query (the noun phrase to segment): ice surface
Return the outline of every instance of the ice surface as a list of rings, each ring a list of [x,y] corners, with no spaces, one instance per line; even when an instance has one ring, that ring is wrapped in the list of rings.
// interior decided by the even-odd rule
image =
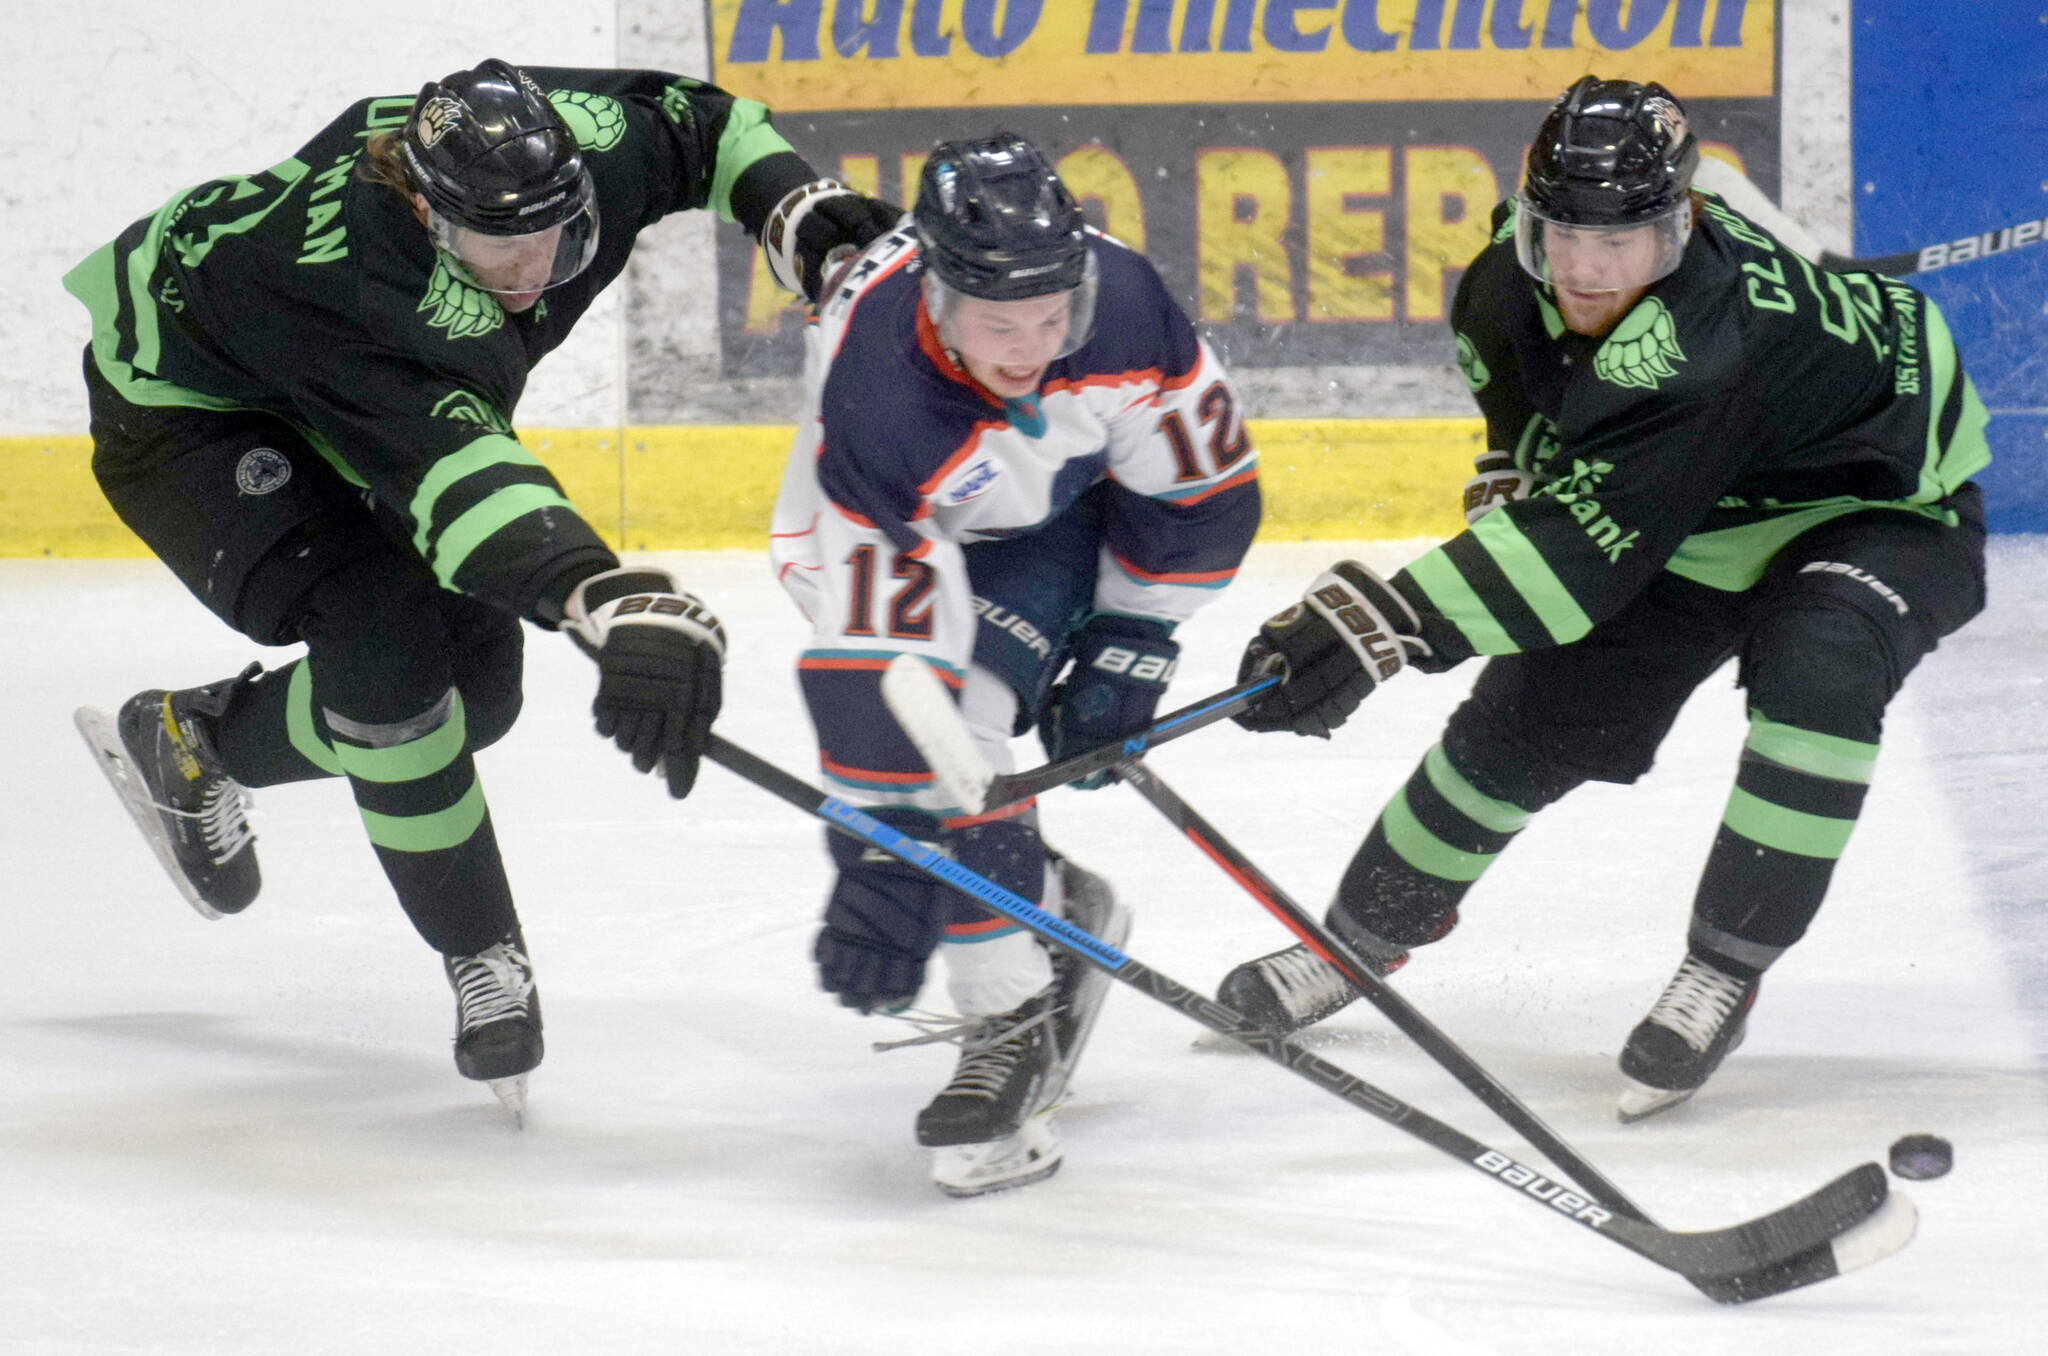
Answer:
[[[204,923],[165,882],[71,731],[70,708],[227,675],[251,654],[152,562],[0,562],[10,769],[0,794],[9,908],[0,1001],[0,1352],[1250,1352],[1294,1349],[1416,1353],[1990,1353],[2031,1349],[2048,1326],[2041,1216],[2048,1213],[2048,841],[2041,830],[2048,548],[2027,538],[1996,547],[1993,609],[1924,665],[1895,707],[1876,785],[1827,909],[1766,983],[1747,1044],[1693,1103],[1633,1128],[1614,1123],[1615,1051],[1679,959],[1693,881],[1720,815],[1742,733],[1739,696],[1725,674],[1700,690],[1643,784],[1587,787],[1542,816],[1473,895],[1458,933],[1397,976],[1399,988],[1667,1226],[1713,1228],[1775,1208],[1918,1129],[1955,1141],[1955,1172],[1912,1187],[1922,1232],[1899,1257],[1825,1285],[1734,1311],[1253,1057],[1194,1049],[1198,1027],[1133,993],[1113,991],[1064,1117],[1067,1165],[1046,1184],[973,1202],[946,1200],[926,1180],[910,1122],[952,1066],[948,1049],[871,1053],[889,1024],[847,1015],[815,990],[806,955],[827,878],[817,829],[780,803],[708,764],[693,798],[677,806],[587,731],[589,667],[559,638],[530,634],[526,716],[480,763],[546,998],[549,1046],[521,1133],[449,1060],[452,1003],[437,964],[395,906],[340,785],[267,789],[257,798],[266,893],[246,916]],[[1470,681],[1468,671],[1391,683],[1330,745],[1219,727],[1158,751],[1155,768],[1297,897],[1319,907],[1379,804],[1406,776]],[[1126,789],[1046,798],[1049,836],[1135,901],[1132,955],[1206,991],[1232,963],[1284,943],[1283,931]],[[812,745],[790,668],[802,627],[755,554],[671,556],[734,635],[724,734],[809,776]],[[1242,637],[1342,549],[1323,543],[1260,548],[1237,585],[1191,626],[1173,705],[1228,685]],[[1518,1140],[1362,1005],[1332,1022],[1320,1051],[1489,1142],[1527,1156]],[[1384,567],[1409,550],[1358,547]]]

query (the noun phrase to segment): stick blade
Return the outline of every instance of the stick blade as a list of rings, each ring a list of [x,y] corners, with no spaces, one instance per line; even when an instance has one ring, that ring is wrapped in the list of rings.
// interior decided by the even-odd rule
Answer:
[[[948,690],[929,664],[913,655],[899,654],[888,663],[881,684],[885,703],[939,780],[971,815],[985,811],[995,774],[969,733]]]
[[[1796,1256],[1749,1272],[1710,1278],[1689,1277],[1702,1293],[1723,1304],[1748,1303],[1826,1280],[1875,1263],[1903,1249],[1917,1231],[1918,1209],[1907,1195],[1894,1190],[1877,1210],[1839,1235]]]

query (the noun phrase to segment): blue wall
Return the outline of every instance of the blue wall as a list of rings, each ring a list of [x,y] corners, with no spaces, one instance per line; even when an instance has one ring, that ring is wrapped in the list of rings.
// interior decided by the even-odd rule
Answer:
[[[1853,0],[1853,87],[1856,253],[1879,256],[2048,217],[2048,0],[1971,0],[1967,3],[1932,3],[1928,0]],[[1943,308],[1992,419],[1993,464],[1983,475],[1993,530],[2048,532],[2048,241],[1911,278]]]

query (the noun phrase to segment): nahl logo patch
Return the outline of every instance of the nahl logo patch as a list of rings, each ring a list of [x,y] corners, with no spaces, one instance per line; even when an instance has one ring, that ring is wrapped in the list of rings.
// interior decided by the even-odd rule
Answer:
[[[238,460],[235,470],[235,479],[238,490],[245,495],[260,496],[275,492],[290,480],[292,472],[292,464],[286,456],[276,449],[265,446],[255,448],[247,452]]]
[[[998,469],[992,460],[984,458],[971,466],[960,481],[945,493],[948,502],[955,505],[967,502],[986,492],[995,482],[999,474]]]

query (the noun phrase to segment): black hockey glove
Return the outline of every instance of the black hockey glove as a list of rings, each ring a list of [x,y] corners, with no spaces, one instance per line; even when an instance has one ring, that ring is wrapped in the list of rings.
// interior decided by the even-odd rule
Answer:
[[[1419,621],[1407,603],[1386,581],[1357,561],[1341,561],[1313,583],[1301,602],[1268,619],[1247,647],[1239,669],[1238,682],[1279,671],[1286,679],[1233,718],[1240,726],[1256,732],[1287,731],[1327,739],[1378,684],[1401,670],[1411,649],[1426,655],[1429,647],[1418,637]]]
[[[1534,489],[1534,475],[1516,466],[1510,452],[1488,451],[1476,460],[1474,477],[1468,481],[1464,491],[1463,510],[1468,526],[1475,523],[1489,511],[1506,503],[1529,498]]]
[[[1097,613],[1074,635],[1070,649],[1072,664],[1063,681],[1049,692],[1039,732],[1049,758],[1055,762],[1150,724],[1176,668],[1179,649],[1164,621]],[[1113,774],[1105,769],[1072,784],[1081,789],[1096,789],[1108,783]]]
[[[817,304],[835,268],[897,225],[903,214],[901,208],[857,192],[827,177],[793,189],[780,200],[762,228],[761,242],[772,276],[780,286]]]
[[[671,795],[680,799],[691,791],[710,728],[720,709],[725,635],[718,621],[695,596],[678,591],[671,577],[661,570],[621,568],[595,575],[578,583],[567,599],[562,627],[598,663],[599,687],[593,706],[597,734],[614,740],[641,773],[663,766]]]
[[[922,985],[927,960],[943,939],[944,886],[880,848],[840,833],[827,833],[827,842],[838,872],[813,949],[821,986],[844,1006],[866,1013],[900,1011],[914,1000]],[[890,808],[869,812],[900,831],[930,842],[940,835],[936,818],[920,812]]]

